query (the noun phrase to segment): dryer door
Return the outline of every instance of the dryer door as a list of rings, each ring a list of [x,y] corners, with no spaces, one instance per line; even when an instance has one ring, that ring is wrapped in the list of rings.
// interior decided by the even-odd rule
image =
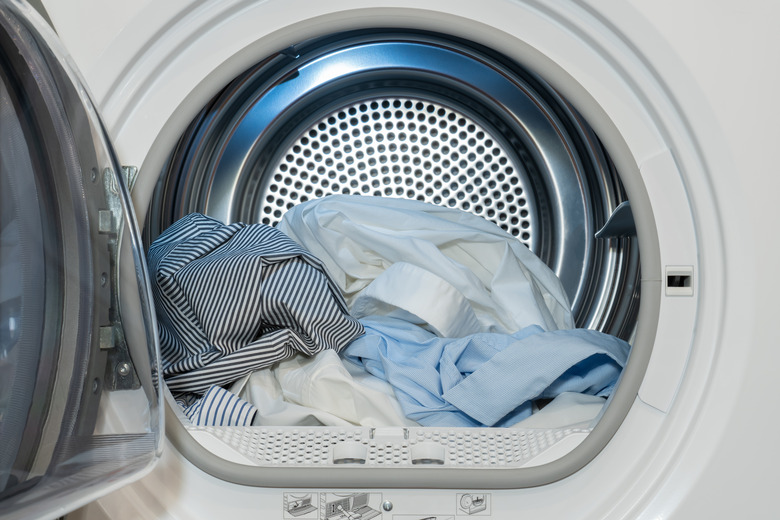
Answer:
[[[72,68],[61,60],[63,54],[42,20],[25,5],[0,1],[0,518],[56,517],[132,480],[149,470],[160,454],[162,425],[161,388],[158,373],[159,357],[145,264],[132,208],[124,180],[93,107]]]

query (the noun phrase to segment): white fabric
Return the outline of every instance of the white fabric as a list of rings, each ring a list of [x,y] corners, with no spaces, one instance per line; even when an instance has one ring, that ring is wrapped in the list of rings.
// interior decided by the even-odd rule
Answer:
[[[360,425],[374,427],[401,426],[420,426],[415,422],[405,418],[389,384],[350,362],[345,362],[332,351],[325,351],[312,358],[298,356],[282,362],[276,367],[259,370],[238,381],[229,389],[244,399],[253,403],[258,410],[252,425],[261,426],[343,426]],[[525,429],[539,429],[589,427],[602,411],[606,402],[606,398],[565,391],[540,410],[510,427]]]
[[[375,314],[389,315],[417,323],[425,322],[429,330],[445,337],[461,337],[467,334],[481,332],[511,333],[533,324],[548,330],[573,328],[573,322],[567,297],[556,275],[520,242],[490,222],[466,212],[406,199],[334,195],[300,204],[287,212],[277,227],[323,262],[329,274],[342,291],[353,315],[359,317]]]
[[[259,426],[309,426],[313,425],[340,426],[358,425],[374,427],[397,426],[417,426],[415,422],[405,418],[391,387],[388,383],[367,373],[363,368],[342,360],[334,350],[320,352],[313,357],[297,356],[283,361],[271,368],[259,370],[238,380],[229,390],[253,404],[258,410],[253,424]]]
[[[407,262],[396,262],[381,274],[356,296],[352,303],[351,314],[360,317],[382,315],[401,319],[419,325],[424,326],[439,337],[462,337],[482,328],[474,311],[462,293],[448,282],[431,272]]]
[[[543,408],[537,411],[527,418],[514,424],[511,428],[532,429],[553,429],[557,428],[590,427],[592,421],[598,417],[605,405],[606,399],[602,397],[572,392],[565,392],[560,394]]]

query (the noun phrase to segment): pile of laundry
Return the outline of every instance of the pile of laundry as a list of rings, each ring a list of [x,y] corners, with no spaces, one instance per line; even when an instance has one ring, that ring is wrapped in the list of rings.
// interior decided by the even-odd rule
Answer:
[[[575,328],[566,294],[554,273],[521,243],[490,222],[466,212],[405,199],[335,195],[300,204],[287,212],[276,228],[260,224],[225,224],[196,213],[180,219],[153,242],[148,253],[159,325],[164,378],[188,418],[197,425],[232,425],[495,426],[531,425],[539,404],[551,401],[538,415],[588,418],[598,411],[614,388],[631,348],[625,341],[599,332]]]

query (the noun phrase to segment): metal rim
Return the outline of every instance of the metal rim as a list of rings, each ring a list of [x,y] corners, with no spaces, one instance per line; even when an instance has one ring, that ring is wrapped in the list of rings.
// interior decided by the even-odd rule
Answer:
[[[593,131],[572,107],[539,77],[491,51],[468,42],[426,33],[360,31],[306,42],[273,55],[232,82],[204,108],[179,141],[155,190],[147,220],[147,239],[152,239],[179,217],[196,210],[227,222],[238,221],[275,223],[286,208],[305,199],[335,193],[404,196],[457,207],[482,215],[516,236],[553,269],[569,295],[577,325],[629,338],[635,329],[639,300],[639,252],[634,239],[595,240],[594,234],[626,196],[614,167]],[[478,149],[486,140],[494,144],[503,163],[497,172]],[[441,151],[455,138],[455,160]],[[425,137],[429,146],[411,149]],[[413,132],[398,124],[415,122]],[[376,139],[381,136],[386,147],[381,152]],[[435,141],[429,133],[432,124],[437,132]],[[465,131],[464,150],[458,137]],[[427,120],[431,108],[436,121]]]

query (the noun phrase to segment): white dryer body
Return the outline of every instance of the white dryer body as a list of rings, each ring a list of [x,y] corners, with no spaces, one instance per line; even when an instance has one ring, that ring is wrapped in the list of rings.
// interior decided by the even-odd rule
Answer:
[[[780,360],[774,317],[780,278],[775,268],[780,248],[772,238],[772,210],[779,187],[770,150],[780,137],[775,120],[780,73],[773,65],[780,40],[771,26],[780,14],[778,5],[758,0],[737,6],[722,1],[700,6],[660,2],[542,2],[352,1],[316,3],[302,1],[102,2],[83,0],[77,3],[43,2],[51,22],[85,78],[122,164],[139,167],[132,195],[141,226],[148,225],[160,200],[159,185],[179,140],[206,105],[237,77],[270,57],[295,53],[301,43],[351,33],[371,43],[371,32],[440,35],[492,50],[541,78],[584,120],[606,150],[633,210],[641,261],[641,305],[630,337],[634,350],[620,386],[595,429],[546,451],[525,468],[454,467],[440,468],[389,468],[297,467],[293,464],[257,463],[244,450],[214,434],[185,428],[170,401],[166,413],[167,438],[161,460],[149,475],[84,507],[73,518],[212,518],[225,514],[240,518],[336,518],[341,496],[386,518],[485,516],[491,518],[664,518],[773,516],[774,473],[780,460],[773,435],[780,423],[772,411],[773,369]],[[217,187],[205,189],[203,209],[226,219],[236,216],[237,194],[216,201]],[[352,73],[377,58],[362,56]]]

